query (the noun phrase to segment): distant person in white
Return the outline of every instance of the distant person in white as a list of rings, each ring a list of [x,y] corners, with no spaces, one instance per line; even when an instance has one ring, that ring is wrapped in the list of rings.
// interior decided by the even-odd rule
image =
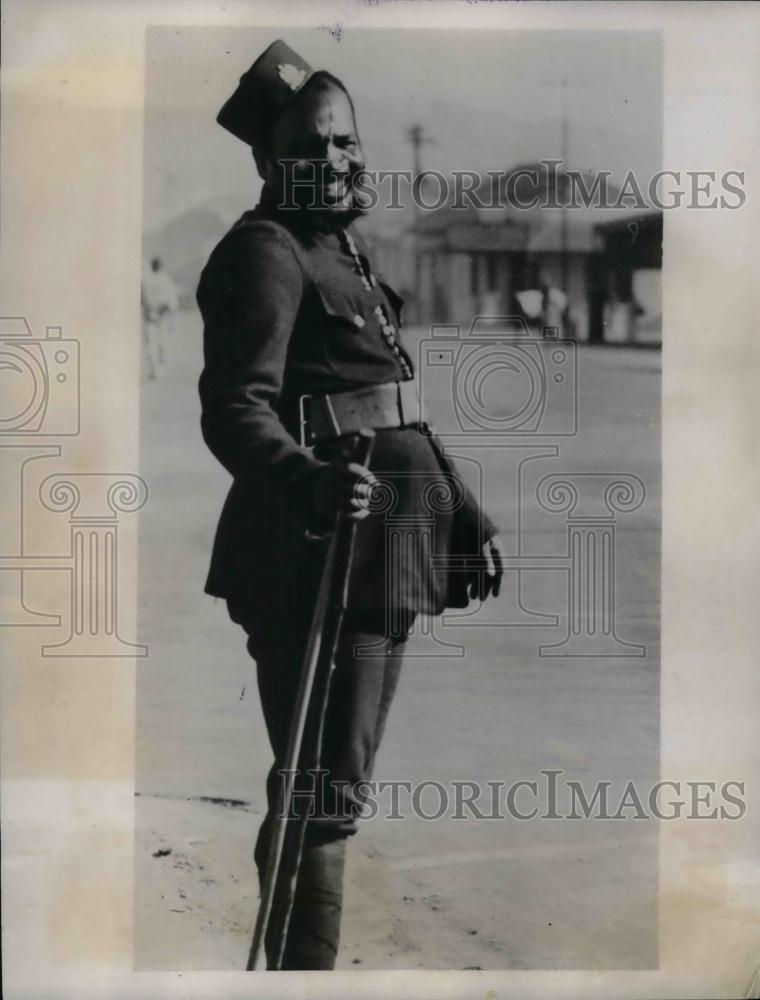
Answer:
[[[539,278],[539,288],[521,291],[516,293],[516,298],[525,317],[531,326],[549,327],[558,330],[560,337],[565,335],[568,316],[568,299],[566,294],[558,288],[552,286],[546,273],[542,272]]]
[[[165,369],[167,348],[167,331],[170,315],[178,310],[178,289],[171,277],[163,270],[160,258],[155,257],[150,260],[150,268],[144,272],[141,287],[141,302],[147,365],[147,375],[149,379],[159,379],[163,374]]]

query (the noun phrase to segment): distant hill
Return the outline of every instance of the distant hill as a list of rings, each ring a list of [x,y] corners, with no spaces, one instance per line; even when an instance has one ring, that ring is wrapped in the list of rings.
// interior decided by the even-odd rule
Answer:
[[[165,269],[180,287],[180,303],[182,308],[192,308],[195,303],[195,292],[201,272],[212,249],[230,227],[242,213],[253,206],[253,199],[249,206],[234,199],[214,198],[187,209],[160,226],[146,231],[143,240],[143,255],[146,262],[153,256],[160,256]],[[372,234],[383,232],[387,237],[387,221],[384,217],[386,213],[378,211],[361,222],[362,230],[371,238]]]
[[[180,287],[180,301],[183,308],[193,307],[195,292],[201,271],[212,249],[237,218],[255,203],[245,204],[238,199],[223,197],[214,197],[189,208],[160,226],[146,232],[142,243],[145,261],[154,255],[161,258],[167,271]],[[386,210],[379,206],[359,223],[370,243],[401,244],[404,232],[412,221],[411,213]],[[436,211],[426,212],[418,221],[419,229],[436,230],[453,221],[462,222],[463,215],[479,215],[475,210],[456,211],[447,205]],[[485,202],[490,196],[490,180],[483,179],[480,195]],[[500,215],[491,211],[476,221],[499,221]],[[612,200],[617,196],[618,188],[610,180],[608,187]],[[543,222],[552,212],[537,210],[534,214]],[[587,226],[591,224],[593,211],[583,213]],[[562,185],[564,177],[561,171],[556,179],[557,185]],[[527,164],[523,169],[536,169],[538,164]],[[521,221],[526,221],[526,212],[518,212]],[[592,177],[590,171],[585,173],[589,185]],[[573,222],[578,221],[578,213],[572,213]],[[545,194],[545,180],[540,186]],[[544,173],[539,170],[539,176],[543,181]]]
[[[145,233],[143,241],[143,254],[146,261],[155,255],[161,258],[165,269],[180,287],[180,303],[183,308],[193,307],[195,292],[201,271],[212,249],[232,224],[249,206],[225,199],[214,199],[188,209],[160,226]]]

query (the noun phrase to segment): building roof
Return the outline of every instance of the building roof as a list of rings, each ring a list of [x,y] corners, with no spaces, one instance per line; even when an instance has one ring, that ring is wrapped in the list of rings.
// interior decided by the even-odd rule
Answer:
[[[535,207],[523,210],[513,205],[481,209],[469,203],[457,208],[451,204],[422,213],[411,228],[424,247],[463,252],[489,252],[522,250],[533,253],[569,252],[592,253],[602,250],[603,234],[616,228],[623,230],[632,222],[649,225],[663,214],[655,210],[643,212],[634,208],[609,208],[599,207],[577,208]],[[488,204],[488,196],[482,195],[481,200]],[[615,188],[610,185],[610,193],[614,196]]]
[[[607,217],[596,223],[595,228],[604,235],[622,232],[632,223],[636,223],[641,229],[661,230],[663,221],[663,210],[653,209],[645,212],[630,211],[624,216],[613,218]]]

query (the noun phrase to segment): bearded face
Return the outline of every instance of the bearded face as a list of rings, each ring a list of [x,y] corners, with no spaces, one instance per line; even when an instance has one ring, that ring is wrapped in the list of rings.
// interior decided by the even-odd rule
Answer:
[[[356,211],[360,206],[356,202],[352,183],[365,164],[350,100],[343,90],[329,82],[313,86],[311,80],[278,117],[271,131],[265,154],[256,154],[259,171],[278,203],[316,212],[334,215]]]

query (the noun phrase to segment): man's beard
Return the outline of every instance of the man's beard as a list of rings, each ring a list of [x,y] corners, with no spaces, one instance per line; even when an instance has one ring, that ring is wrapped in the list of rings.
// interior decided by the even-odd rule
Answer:
[[[349,169],[345,177],[345,193],[341,199],[330,202],[324,197],[326,188],[315,185],[311,188],[294,186],[291,196],[287,196],[279,185],[277,190],[266,184],[262,195],[262,202],[292,218],[294,225],[303,230],[317,232],[332,232],[344,229],[352,222],[368,212],[369,206],[356,190],[355,182],[364,167],[357,166]]]

